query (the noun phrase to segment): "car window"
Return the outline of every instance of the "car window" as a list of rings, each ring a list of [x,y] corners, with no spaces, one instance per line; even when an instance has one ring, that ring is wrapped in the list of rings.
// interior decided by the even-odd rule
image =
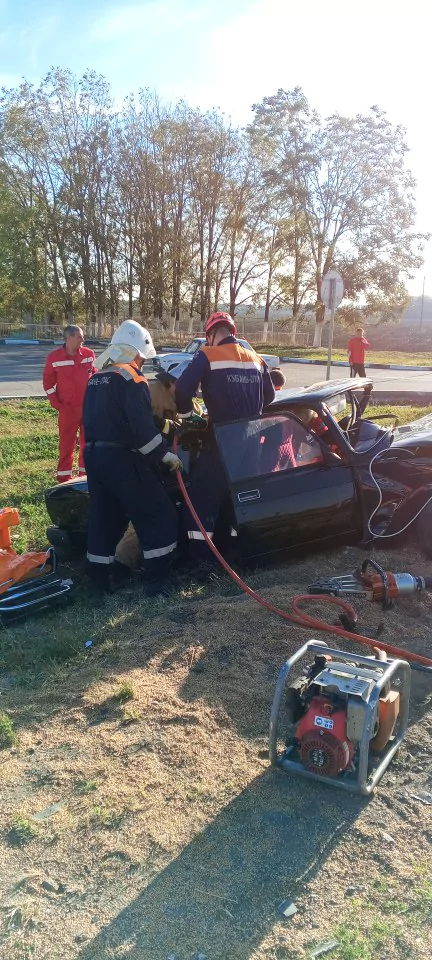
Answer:
[[[253,349],[249,343],[244,339],[239,339],[239,343],[245,348],[249,350],[253,350]]]
[[[186,353],[191,354],[195,353],[197,350],[201,345],[201,341],[199,340],[194,340],[186,347],[185,351]]]
[[[215,428],[218,441],[228,474],[231,482],[237,482],[247,478],[288,471],[306,466],[312,463],[323,463],[323,457],[320,443],[308,429],[291,417],[280,415],[218,426]]]

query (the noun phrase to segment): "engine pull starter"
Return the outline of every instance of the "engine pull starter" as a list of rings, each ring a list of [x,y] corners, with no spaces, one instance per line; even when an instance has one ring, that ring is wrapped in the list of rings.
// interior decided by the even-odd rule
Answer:
[[[364,795],[372,793],[399,748],[407,730],[411,672],[408,662],[399,659],[385,660],[330,648],[322,641],[308,641],[282,667],[279,673],[272,706],[270,724],[270,759],[272,764],[286,771]],[[303,669],[303,675],[293,680],[291,674],[294,666],[309,653],[314,655],[313,662]],[[281,718],[284,724],[285,748],[280,752],[278,730]]]

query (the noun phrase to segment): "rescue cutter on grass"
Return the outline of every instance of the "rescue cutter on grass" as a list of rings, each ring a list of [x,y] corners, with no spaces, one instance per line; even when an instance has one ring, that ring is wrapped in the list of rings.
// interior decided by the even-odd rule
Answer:
[[[239,561],[274,560],[303,548],[317,550],[329,545],[380,542],[398,543],[403,535],[412,532],[427,555],[432,557],[432,415],[397,429],[392,414],[370,416],[366,413],[373,385],[369,378],[352,380],[346,379],[316,384],[310,387],[282,390],[261,416],[248,420],[218,424],[214,430],[226,474],[229,496],[225,505],[225,520],[214,540],[224,549],[224,526],[233,525],[237,531],[236,548]],[[56,547],[84,549],[88,514],[88,493],[85,478],[49,488],[45,494],[46,506],[52,523],[47,532],[49,541]],[[205,435],[186,428],[180,438],[178,451],[184,463],[186,480],[192,471]],[[180,511],[182,500],[176,478],[165,474],[163,482]]]

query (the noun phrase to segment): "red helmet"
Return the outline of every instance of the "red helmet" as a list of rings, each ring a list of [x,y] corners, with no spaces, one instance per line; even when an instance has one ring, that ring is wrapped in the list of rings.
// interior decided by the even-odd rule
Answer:
[[[210,332],[210,331],[219,325],[223,325],[229,327],[232,335],[236,337],[236,326],[234,321],[230,314],[226,312],[215,312],[208,318],[205,329],[205,335],[207,340]]]

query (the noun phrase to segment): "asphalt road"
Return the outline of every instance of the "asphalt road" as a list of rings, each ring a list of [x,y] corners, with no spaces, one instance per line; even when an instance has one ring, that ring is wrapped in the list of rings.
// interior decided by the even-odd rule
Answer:
[[[46,356],[54,348],[50,346],[24,346],[2,345],[0,349],[0,398],[7,398],[29,396],[43,396],[42,373]],[[370,374],[374,382],[374,394],[385,393],[396,391],[432,393],[432,372],[385,370],[371,370]],[[325,379],[326,369],[325,365],[284,364],[282,368],[287,379],[287,384],[293,386],[306,386]],[[331,379],[341,379],[349,374],[348,368],[331,367]]]

